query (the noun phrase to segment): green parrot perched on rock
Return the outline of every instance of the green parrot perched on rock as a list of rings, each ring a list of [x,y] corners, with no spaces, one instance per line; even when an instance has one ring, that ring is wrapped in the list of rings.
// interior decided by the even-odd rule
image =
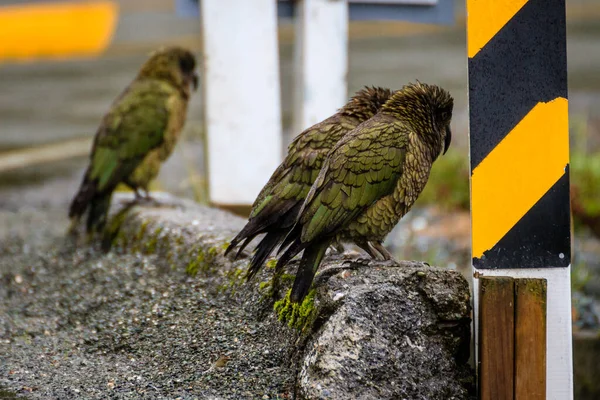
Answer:
[[[103,118],[95,136],[88,166],[79,189],[70,206],[69,216],[72,220],[72,231],[84,213],[88,210],[87,225],[87,233],[100,232],[104,228],[112,194],[119,183],[124,183],[136,191],[136,198],[140,198],[139,189],[144,190],[148,197],[148,183],[158,175],[161,164],[172,152],[186,119],[188,101],[190,97],[192,88],[197,89],[198,78],[195,72],[196,62],[194,55],[188,50],[178,47],[169,47],[157,51],[145,62],[134,80],[113,103]]]
[[[226,255],[242,242],[237,254],[239,255],[252,239],[261,233],[267,233],[257,246],[248,271],[248,280],[257,273],[271,253],[283,239],[295,222],[298,212],[311,186],[315,180],[330,149],[347,133],[376,114],[393,93],[388,89],[366,87],[359,91],[335,114],[321,122],[305,130],[296,137],[289,146],[287,155],[258,195],[252,207],[248,223],[231,242],[226,251]]]
[[[275,267],[277,272],[295,256],[303,251],[290,296],[291,302],[300,302],[307,295],[315,275],[329,245],[334,241],[355,243],[374,257],[378,254],[385,259],[391,259],[391,254],[381,245],[386,236],[409,210],[425,186],[433,163],[439,155],[446,152],[451,142],[450,125],[453,107],[453,99],[447,91],[435,85],[418,83],[407,85],[393,94],[376,115],[353,130],[336,143],[327,157],[298,214],[297,222],[284,240],[279,251],[284,251]]]

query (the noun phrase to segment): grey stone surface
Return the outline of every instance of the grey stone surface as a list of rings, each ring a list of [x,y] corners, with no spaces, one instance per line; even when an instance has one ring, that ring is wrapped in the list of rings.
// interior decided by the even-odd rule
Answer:
[[[396,267],[378,267],[376,263],[365,265],[350,263],[351,272],[345,269],[335,274],[317,290],[317,297],[324,309],[335,310],[308,345],[299,378],[300,393],[306,399],[467,399],[472,388],[472,375],[468,365],[470,325],[469,292],[467,282],[457,273],[414,262],[402,262]]]
[[[467,365],[469,316],[467,283],[457,273],[407,261],[398,266],[357,261],[354,257],[328,257],[313,297],[315,317],[301,332],[277,320],[273,302],[259,283],[268,281],[272,272],[268,268],[247,285],[243,277],[247,260],[233,261],[223,256],[224,245],[245,221],[225,212],[159,194],[155,195],[161,205],[133,206],[123,213],[113,212],[113,227],[121,224],[108,255],[98,251],[98,242],[88,246],[80,237],[76,243],[63,236],[67,225],[63,209],[50,204],[44,212],[34,208],[0,211],[0,387],[34,399],[125,398],[170,399],[351,398],[467,399],[473,378]],[[122,194],[114,200],[122,208],[131,198]]]

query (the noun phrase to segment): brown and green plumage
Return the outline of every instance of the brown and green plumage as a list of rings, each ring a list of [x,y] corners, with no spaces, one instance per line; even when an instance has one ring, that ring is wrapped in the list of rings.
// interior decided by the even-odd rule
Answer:
[[[447,150],[451,140],[450,125],[453,101],[448,92],[436,86],[418,83],[408,85],[394,93],[378,114],[349,133],[332,148],[299,213],[297,222],[283,243],[281,249],[287,248],[279,260],[276,269],[282,268],[299,252],[304,251],[292,289],[291,300],[297,302],[302,300],[308,292],[315,274],[328,246],[335,240],[354,242],[374,256],[371,242],[384,258],[391,258],[381,243],[403,215],[407,213],[425,186],[433,163],[439,155]]]
[[[194,71],[196,64],[193,53],[178,47],[170,47],[156,52],[144,63],[135,79],[114,102],[108,112],[103,118],[95,137],[90,157],[90,162],[78,192],[71,203],[69,214],[74,226],[88,209],[87,232],[100,232],[104,227],[112,193],[118,184],[122,182],[128,184],[136,190],[140,188],[147,190],[148,182],[157,174],[161,162],[169,155],[184,124],[191,87],[197,87],[197,77]]]
[[[295,222],[297,214],[329,151],[343,136],[364,121],[374,116],[391,95],[391,90],[379,88],[364,88],[355,94],[345,106],[332,116],[300,133],[288,147],[288,153],[283,161],[260,192],[252,207],[248,223],[232,241],[226,252],[230,251],[243,241],[238,251],[238,255],[257,234],[267,233],[257,246],[248,273],[248,278],[252,277],[261,267],[273,250],[283,239]]]

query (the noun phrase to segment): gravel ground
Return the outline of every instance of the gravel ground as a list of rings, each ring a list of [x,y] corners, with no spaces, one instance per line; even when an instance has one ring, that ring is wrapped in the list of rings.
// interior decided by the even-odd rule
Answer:
[[[0,223],[0,386],[32,399],[88,399],[111,398],[192,399],[229,398],[234,399],[285,398],[289,396],[294,377],[284,345],[288,340],[278,324],[261,323],[261,315],[252,305],[251,295],[220,293],[215,289],[218,282],[191,278],[180,269],[172,270],[161,266],[152,255],[121,254],[117,251],[104,256],[88,248],[77,249],[64,235],[67,225],[65,215],[66,201],[44,203],[45,191],[23,188],[9,196],[0,193],[3,200]],[[73,182],[65,180],[48,183],[48,190],[60,188],[69,189]]]

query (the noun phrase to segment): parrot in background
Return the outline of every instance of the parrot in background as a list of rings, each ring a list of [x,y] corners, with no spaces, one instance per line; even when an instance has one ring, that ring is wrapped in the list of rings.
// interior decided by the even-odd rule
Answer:
[[[289,146],[287,155],[258,195],[252,207],[248,223],[231,242],[225,253],[226,255],[243,241],[237,253],[236,258],[254,237],[263,233],[267,233],[256,248],[248,270],[247,279],[251,279],[260,269],[273,250],[284,238],[295,222],[299,210],[310,188],[317,176],[328,152],[345,134],[377,113],[383,104],[388,100],[392,93],[389,89],[365,87],[359,91],[334,115],[300,133]]]
[[[275,268],[277,274],[299,252],[304,251],[295,277],[290,297],[291,302],[301,302],[308,293],[314,277],[329,245],[335,240],[355,243],[374,257],[376,251],[385,259],[393,258],[382,244],[386,236],[409,210],[425,186],[433,163],[442,152],[446,152],[451,142],[450,125],[453,107],[453,99],[447,91],[437,86],[419,83],[407,85],[395,93],[382,107],[379,113],[350,132],[334,146],[326,159],[299,212],[296,223],[280,246],[279,252],[283,252]]]
[[[89,164],[80,187],[70,206],[69,217],[72,221],[71,232],[75,228],[83,214],[89,209],[86,226],[88,233],[101,232],[104,228],[112,194],[119,183],[125,183],[136,191],[136,198],[140,197],[138,190],[143,188],[147,197],[148,184],[158,173],[161,164],[171,153],[185,122],[188,102],[191,94],[191,88],[197,89],[198,78],[195,72],[196,62],[194,55],[188,50],[178,47],[169,47],[157,51],[144,63],[136,77],[115,101],[103,118],[94,138]]]

